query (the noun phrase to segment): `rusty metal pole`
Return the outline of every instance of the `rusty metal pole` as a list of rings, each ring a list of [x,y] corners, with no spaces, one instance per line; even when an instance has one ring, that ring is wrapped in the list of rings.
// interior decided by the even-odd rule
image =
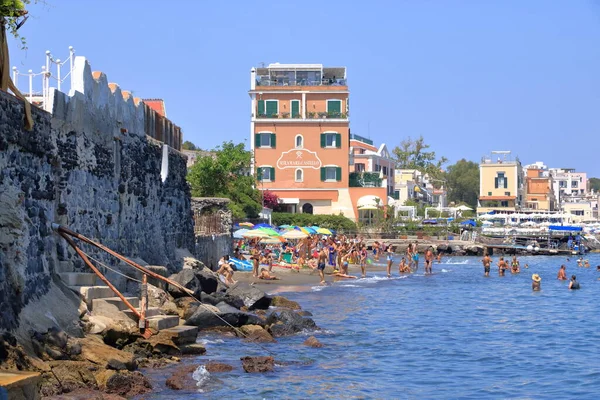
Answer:
[[[70,237],[63,233],[60,234],[76,252],[83,260],[86,264],[123,302],[133,313],[136,317],[141,318],[140,312],[131,305],[131,304],[108,280],[91,262],[82,250],[78,248],[74,241]]]
[[[52,228],[62,234],[66,234],[74,237],[84,242],[101,249],[142,272],[156,279],[162,280],[192,296],[194,295],[194,292],[180,284],[143,267],[107,247],[69,229],[58,224],[53,223]]]
[[[147,287],[147,275],[143,273],[141,288],[140,312],[139,327],[141,330],[146,329],[147,325],[146,317],[147,303],[148,294]]]

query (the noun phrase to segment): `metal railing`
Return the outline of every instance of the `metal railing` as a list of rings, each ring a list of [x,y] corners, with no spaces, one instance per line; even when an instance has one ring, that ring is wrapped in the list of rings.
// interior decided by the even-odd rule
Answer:
[[[382,187],[382,183],[383,181],[378,172],[354,172],[349,174],[349,187]]]
[[[297,79],[298,80],[290,79],[269,79],[262,78],[256,80],[256,86],[347,86],[347,79],[325,79],[319,80]]]
[[[23,92],[26,96],[29,102],[47,111],[52,111],[47,108],[49,108],[50,81],[55,80],[57,90],[62,91],[63,87],[63,83],[69,83],[69,89],[73,87],[73,74],[75,51],[71,45],[69,48],[69,56],[64,60],[55,58],[50,51],[46,51],[46,56],[45,65],[42,66],[40,72],[35,72],[30,68],[27,73],[19,71],[16,66],[12,66],[12,77],[16,87],[19,87],[18,81],[19,77],[28,77],[28,90]],[[42,81],[41,84],[41,90],[34,90],[36,78],[41,76]],[[69,69],[63,77],[65,63]]]

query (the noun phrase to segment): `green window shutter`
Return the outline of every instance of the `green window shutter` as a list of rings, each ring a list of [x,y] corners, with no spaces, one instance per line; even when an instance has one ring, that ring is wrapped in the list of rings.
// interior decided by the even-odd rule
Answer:
[[[325,167],[321,167],[320,169],[321,181],[325,181],[326,179],[326,169]]]
[[[328,100],[327,105],[327,111],[329,114],[334,113],[341,113],[341,100]]]
[[[496,176],[495,181],[495,188],[498,188],[498,179]]]
[[[300,102],[296,100],[293,100],[291,103],[291,114],[292,118],[299,116],[299,106]]]
[[[258,167],[260,168],[257,168],[257,179],[258,181],[262,181],[262,168]]]
[[[341,134],[337,133],[336,136],[336,148],[341,148],[342,143],[341,142]]]
[[[271,148],[276,148],[276,135],[275,133],[271,133]]]
[[[341,181],[342,177],[342,168],[340,167],[336,167],[336,181]]]
[[[270,174],[271,181],[275,181],[275,168],[273,167],[270,168],[270,173],[271,175]]]
[[[278,114],[278,102],[273,100],[268,100],[270,101],[266,101],[266,113],[268,117]]]
[[[323,132],[320,136],[321,147],[324,148],[326,147],[326,134],[323,134]]]
[[[505,176],[504,181],[504,188],[507,188],[508,186],[508,180]]]
[[[258,116],[264,115],[265,113],[265,101],[263,100],[259,100],[258,103]]]
[[[255,137],[255,148],[259,148],[261,144],[261,135],[258,133],[254,135]]]

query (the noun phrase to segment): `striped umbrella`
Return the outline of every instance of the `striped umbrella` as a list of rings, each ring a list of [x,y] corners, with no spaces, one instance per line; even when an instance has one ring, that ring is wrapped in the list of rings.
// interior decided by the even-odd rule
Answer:
[[[243,222],[238,224],[240,225],[238,226],[250,227],[250,228],[254,227],[254,224],[253,224],[249,222]]]
[[[332,231],[326,228],[318,228],[316,233],[328,235],[332,235]]]

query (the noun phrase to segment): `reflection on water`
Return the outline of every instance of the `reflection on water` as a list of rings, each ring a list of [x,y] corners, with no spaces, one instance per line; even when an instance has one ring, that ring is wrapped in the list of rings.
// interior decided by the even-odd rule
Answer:
[[[342,282],[326,286],[300,286],[304,291],[285,295],[305,306],[322,330],[278,339],[278,343],[266,345],[277,360],[276,372],[262,375],[246,374],[241,370],[239,358],[248,355],[266,355],[264,350],[235,338],[222,338],[213,335],[200,338],[206,342],[207,354],[192,360],[199,365],[211,360],[229,363],[236,368],[229,373],[211,374],[201,393],[186,393],[183,397],[159,384],[155,393],[145,399],[200,398],[454,398],[595,398],[600,390],[599,333],[600,312],[597,305],[600,294],[600,274],[593,268],[580,268],[563,257],[521,257],[521,265],[528,263],[530,268],[519,274],[498,277],[496,267],[489,278],[484,277],[480,258],[454,257],[434,266],[434,276],[410,275],[394,279],[384,278],[382,270],[369,278]],[[568,291],[566,282],[555,280],[558,269],[564,262],[567,266],[567,275],[576,274],[582,287],[580,291]],[[302,345],[307,336],[313,334],[324,344],[324,348],[309,348]],[[531,273],[542,275],[542,290],[536,293],[531,290]],[[153,378],[164,383],[169,371],[152,371]],[[600,255],[588,255],[592,266],[600,264]],[[211,384],[210,379],[219,379],[219,384]]]

